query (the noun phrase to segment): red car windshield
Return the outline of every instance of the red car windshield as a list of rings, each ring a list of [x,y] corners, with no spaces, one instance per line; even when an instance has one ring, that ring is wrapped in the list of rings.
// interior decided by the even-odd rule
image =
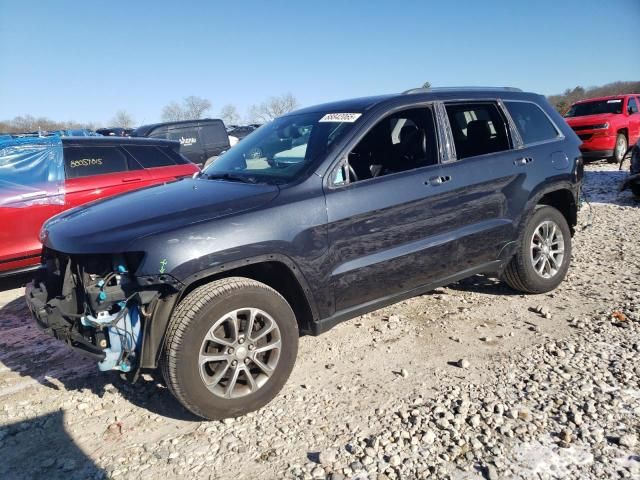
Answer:
[[[575,104],[570,109],[565,115],[565,117],[576,117],[600,114],[618,114],[622,113],[622,109],[623,99],[614,99],[593,101]]]

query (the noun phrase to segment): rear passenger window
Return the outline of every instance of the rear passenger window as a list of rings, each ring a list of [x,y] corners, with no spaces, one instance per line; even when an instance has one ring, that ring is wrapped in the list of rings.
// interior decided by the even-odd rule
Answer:
[[[446,109],[454,140],[458,160],[459,159],[508,150],[510,148],[507,125],[496,104],[492,103],[464,103],[446,104]]]
[[[525,145],[557,138],[559,134],[555,127],[544,112],[538,106],[533,103],[527,102],[520,102],[506,101],[505,105],[515,124]]]
[[[85,177],[97,175],[127,171],[127,159],[124,153],[117,147],[97,147],[89,146],[85,147],[77,146],[64,146],[64,159],[66,175],[68,179]]]
[[[124,147],[127,152],[131,155],[145,168],[151,168],[175,165],[175,163],[170,157],[165,154],[163,150],[155,146],[135,146],[129,145]]]

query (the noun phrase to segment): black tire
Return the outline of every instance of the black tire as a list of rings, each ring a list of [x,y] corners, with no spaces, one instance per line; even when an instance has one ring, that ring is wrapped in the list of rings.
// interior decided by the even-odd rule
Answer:
[[[607,159],[607,163],[614,163],[619,164],[627,151],[628,147],[627,137],[623,133],[619,133],[616,138],[616,144],[615,142],[614,152],[613,156]]]
[[[635,183],[630,185],[631,190],[636,197],[640,198],[640,184]]]
[[[278,292],[264,284],[247,278],[233,277],[210,282],[193,290],[180,302],[173,313],[168,327],[161,359],[161,369],[168,388],[180,402],[195,415],[212,420],[239,416],[258,409],[270,402],[279,392],[289,377],[296,360],[298,345],[298,327],[294,313],[288,303]],[[207,388],[201,375],[199,357],[205,336],[217,320],[236,309],[257,308],[268,314],[277,323],[281,345],[277,362],[271,375],[256,391],[237,398],[224,398],[215,394]]]
[[[529,219],[521,236],[517,252],[508,265],[503,273],[503,278],[511,288],[527,293],[537,294],[548,292],[556,288],[564,279],[568,270],[571,256],[571,232],[565,217],[555,208],[543,205],[539,205]],[[559,268],[555,274],[549,278],[543,278],[534,268],[531,251],[531,242],[535,231],[544,221],[551,221],[559,228],[563,238],[564,255]]]

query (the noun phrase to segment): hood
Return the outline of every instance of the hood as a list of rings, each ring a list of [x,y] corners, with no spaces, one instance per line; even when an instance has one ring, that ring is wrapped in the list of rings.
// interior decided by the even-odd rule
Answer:
[[[48,247],[61,252],[74,254],[93,253],[114,253],[128,251],[128,246],[134,241],[143,237],[226,216],[257,208],[273,200],[279,193],[278,186],[263,184],[249,184],[219,180],[195,179],[184,179],[179,181],[127,193],[68,211],[54,217],[45,224],[41,233],[41,240]]]
[[[589,115],[575,117],[571,117],[565,118],[566,122],[572,127],[577,126],[594,125],[606,123],[611,120],[611,118],[616,114],[606,113],[601,114]]]

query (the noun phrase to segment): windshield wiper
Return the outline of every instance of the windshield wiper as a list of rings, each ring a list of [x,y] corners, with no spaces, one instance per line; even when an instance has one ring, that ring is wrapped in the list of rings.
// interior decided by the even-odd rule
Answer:
[[[231,173],[211,173],[209,174],[203,173],[203,176],[208,179],[213,179],[211,180],[220,179],[229,181],[233,181],[252,184],[258,183],[254,177],[248,177]]]

